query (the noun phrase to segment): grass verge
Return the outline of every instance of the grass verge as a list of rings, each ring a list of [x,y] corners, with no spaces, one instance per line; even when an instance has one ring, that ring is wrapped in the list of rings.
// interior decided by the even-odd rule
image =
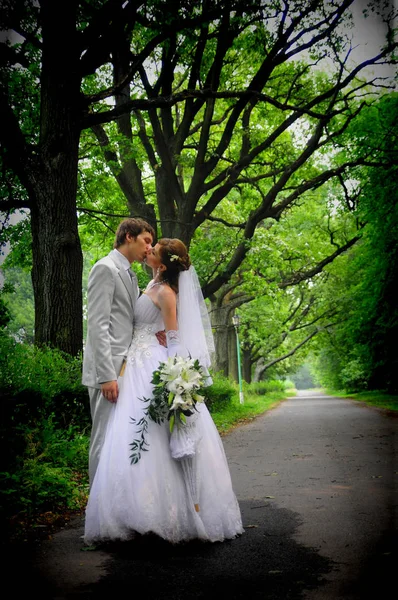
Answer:
[[[296,395],[296,390],[291,389],[283,392],[279,391],[269,392],[265,395],[259,395],[245,392],[244,397],[244,402],[241,404],[238,396],[234,397],[233,401],[226,407],[222,410],[212,412],[212,417],[221,436],[225,435],[230,431],[237,426],[252,420],[257,416],[270,410],[288,398]]]
[[[354,400],[365,403],[370,406],[380,409],[396,412],[398,411],[398,396],[389,394],[382,391],[378,391],[360,392],[354,393],[343,390],[338,391],[334,390],[325,390],[326,394]]]

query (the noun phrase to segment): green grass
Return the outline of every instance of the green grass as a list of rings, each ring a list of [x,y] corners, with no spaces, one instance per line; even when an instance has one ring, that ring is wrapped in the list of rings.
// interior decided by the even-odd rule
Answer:
[[[387,394],[382,391],[376,391],[352,393],[342,390],[338,391],[334,390],[326,390],[325,393],[331,395],[363,402],[370,406],[377,408],[393,411],[398,411],[398,396]]]
[[[238,395],[234,397],[232,402],[227,406],[218,412],[212,412],[212,417],[221,436],[224,435],[236,426],[249,421],[253,419],[257,416],[273,408],[282,402],[290,396],[296,396],[296,390],[286,390],[285,392],[279,391],[269,392],[265,395],[261,395],[245,392],[243,404],[240,403]]]

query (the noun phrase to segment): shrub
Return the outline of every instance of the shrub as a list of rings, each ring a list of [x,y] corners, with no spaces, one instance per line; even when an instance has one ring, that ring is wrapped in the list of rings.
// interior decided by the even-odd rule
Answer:
[[[89,437],[81,433],[74,426],[64,430],[57,428],[51,418],[37,423],[35,427],[24,426],[18,430],[25,446],[21,453],[15,456],[13,463],[0,472],[0,513],[2,520],[9,523],[16,518],[34,518],[46,511],[50,512],[81,509],[87,500],[88,478],[87,464]]]
[[[295,383],[291,380],[286,379],[286,380],[283,381],[284,385],[284,389],[286,390],[290,389],[288,390],[296,389]]]
[[[49,399],[65,391],[80,391],[81,385],[81,358],[73,357],[57,349],[52,349],[46,346],[38,348],[32,345],[17,342],[3,331],[0,335],[0,367],[0,388],[5,392],[10,392],[14,394],[27,390],[38,392],[44,399]]]
[[[0,332],[0,392],[2,396],[2,411],[3,425],[11,422],[25,423],[44,415],[53,414],[63,427],[71,423],[84,420],[88,423],[89,419],[89,404],[87,390],[81,383],[81,358],[72,357],[56,349],[52,349],[47,347],[37,348],[28,344],[18,343],[4,332]]]
[[[206,389],[206,404],[210,412],[218,411],[229,405],[238,392],[235,384],[221,373],[212,373],[213,384]]]
[[[7,326],[11,319],[10,311],[9,310],[4,301],[2,297],[1,290],[0,293],[0,328]]]
[[[253,382],[247,386],[247,391],[256,394],[260,395],[264,395],[268,393],[277,391],[282,393],[287,387],[284,381],[280,380],[272,380],[268,381]]]
[[[359,358],[354,358],[347,361],[346,365],[341,371],[340,375],[343,387],[349,392],[356,392],[368,389],[367,388],[367,383],[369,374]]]
[[[81,360],[50,348],[36,348],[27,344],[18,343],[4,332],[0,330],[0,390],[1,394],[0,447],[0,513],[5,522],[11,523],[17,514],[17,519],[37,516],[44,511],[71,510],[82,507],[86,500],[88,480],[87,467],[89,438],[86,432],[90,425],[89,403],[87,389],[81,385]]]

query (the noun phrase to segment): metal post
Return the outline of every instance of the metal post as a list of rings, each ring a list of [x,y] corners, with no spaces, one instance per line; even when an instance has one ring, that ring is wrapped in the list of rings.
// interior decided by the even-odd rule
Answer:
[[[237,353],[238,370],[239,392],[239,399],[241,404],[245,403],[244,402],[244,398],[242,386],[241,366],[240,351],[240,347],[238,330],[240,322],[239,315],[233,315],[232,319],[235,329],[236,333]]]

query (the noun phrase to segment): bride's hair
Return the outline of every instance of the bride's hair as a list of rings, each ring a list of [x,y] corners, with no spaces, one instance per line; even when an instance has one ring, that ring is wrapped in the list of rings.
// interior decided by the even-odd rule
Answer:
[[[178,293],[178,277],[180,272],[189,269],[191,264],[189,255],[186,246],[181,240],[174,238],[163,238],[159,240],[158,239],[160,260],[165,265],[166,269],[162,274],[162,279],[167,280],[172,288]]]

